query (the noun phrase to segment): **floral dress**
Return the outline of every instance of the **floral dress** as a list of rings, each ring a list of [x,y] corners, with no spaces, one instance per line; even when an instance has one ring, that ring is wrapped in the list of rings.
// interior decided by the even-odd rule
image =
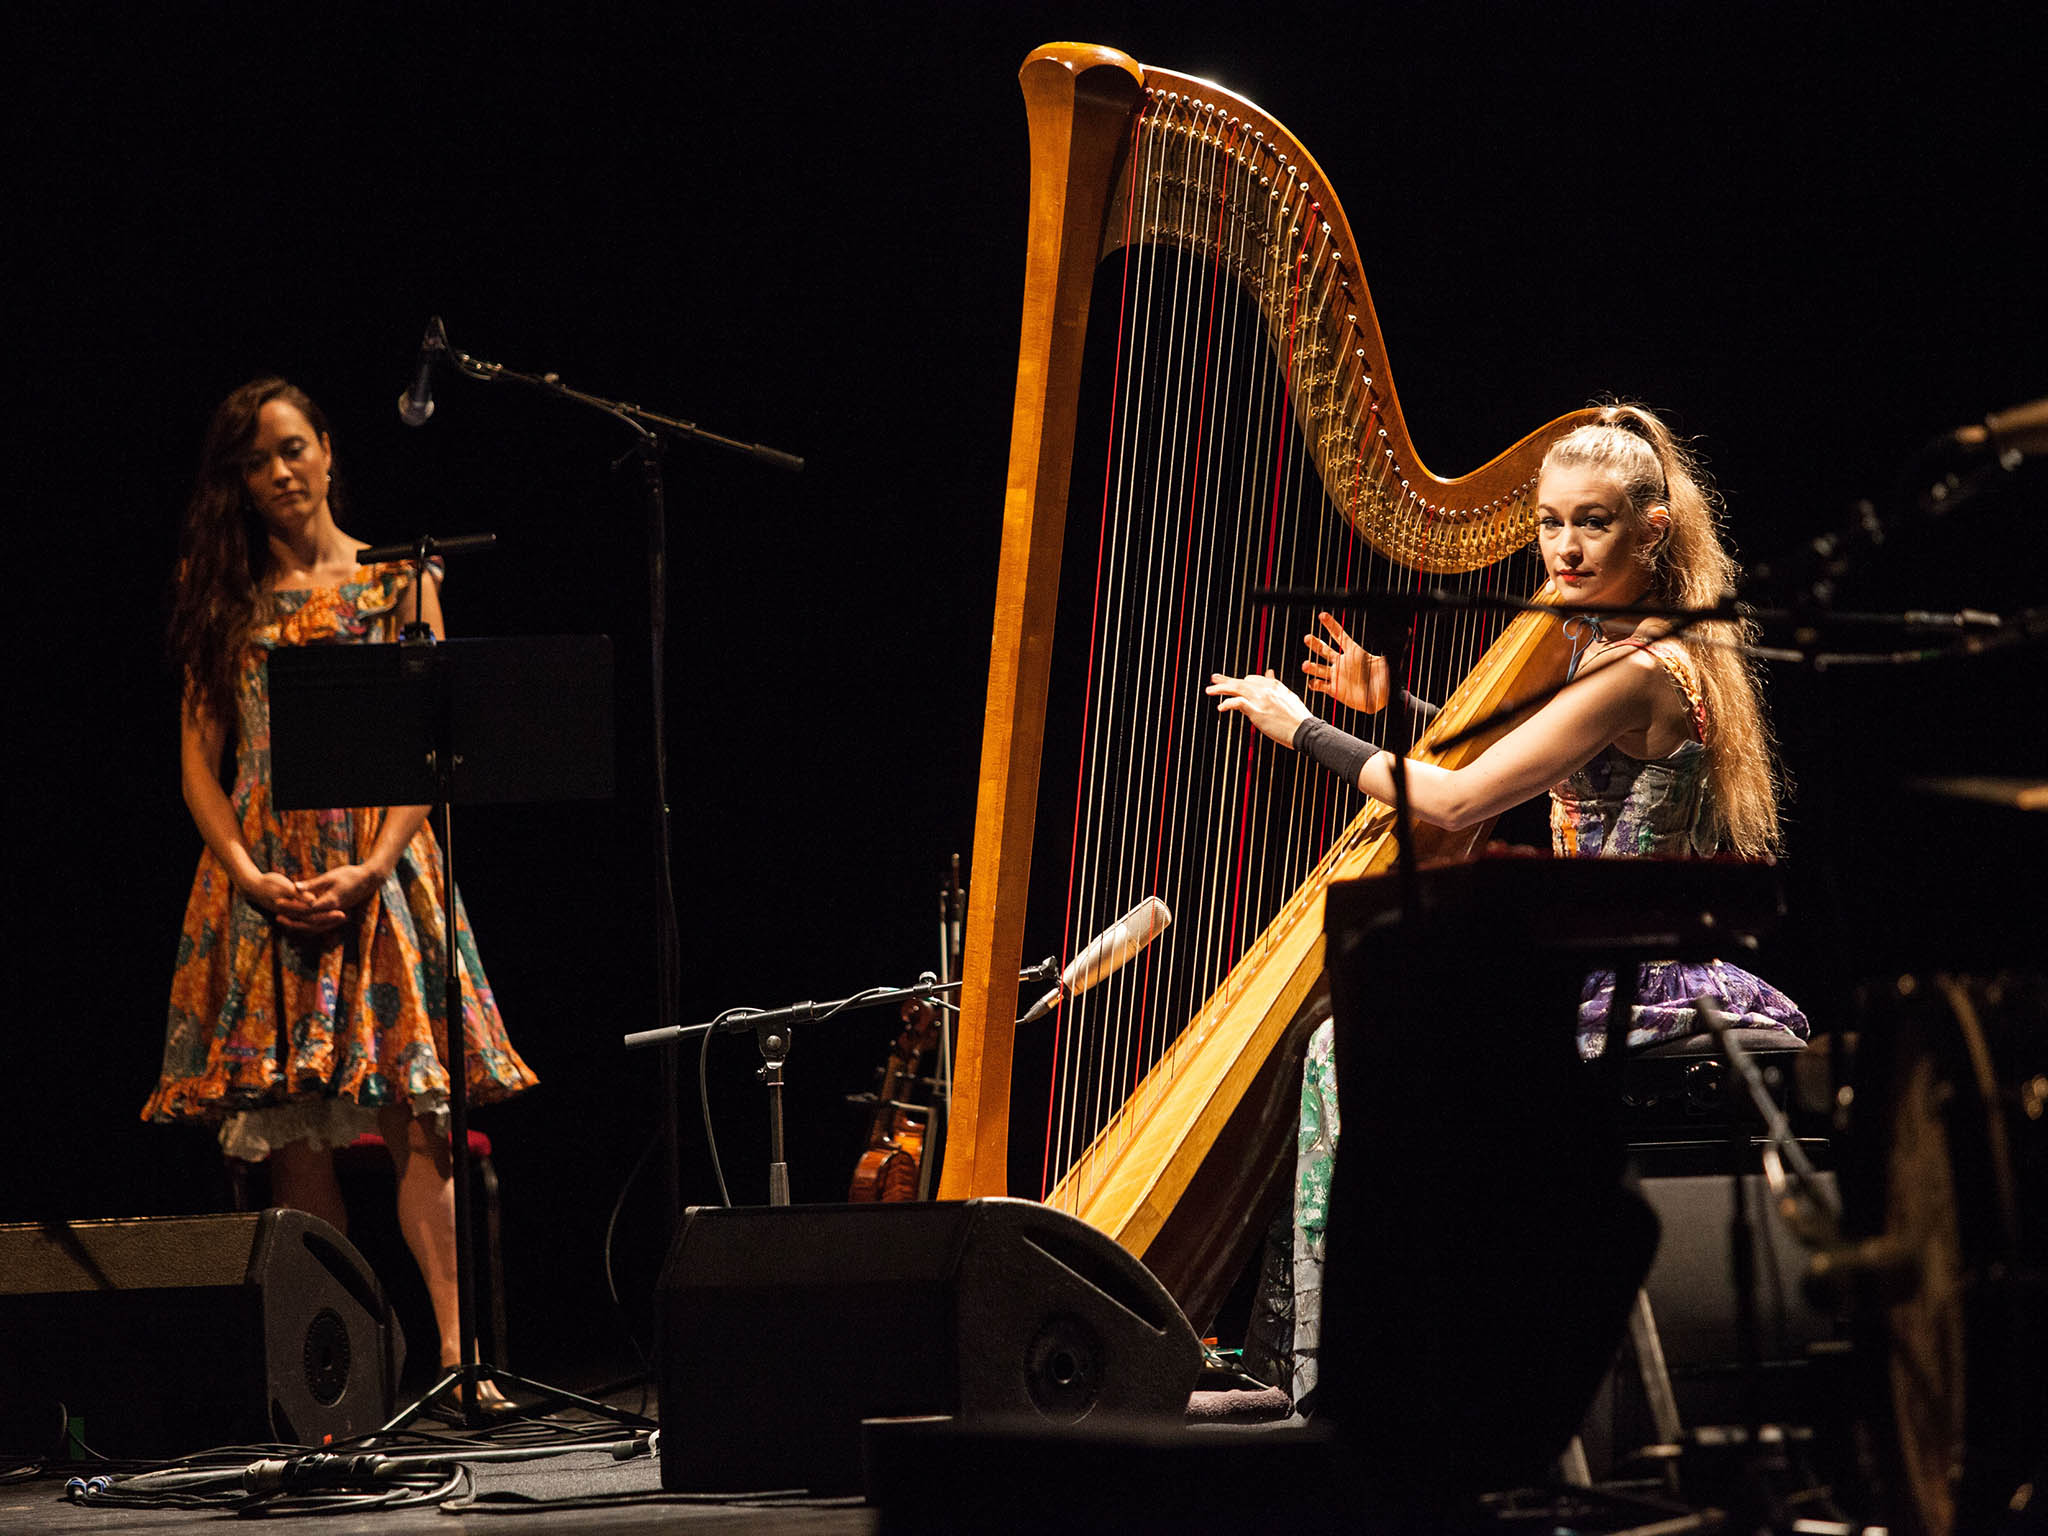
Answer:
[[[429,827],[423,825],[401,854],[393,872],[335,932],[306,937],[288,933],[238,891],[212,850],[203,850],[185,914],[172,985],[160,1082],[141,1112],[145,1121],[220,1121],[222,1145],[231,1155],[254,1159],[292,1141],[337,1147],[376,1127],[377,1109],[401,1104],[424,1116],[444,1111],[447,1093],[441,853]],[[275,646],[394,641],[412,572],[402,562],[373,566],[338,586],[275,592],[260,600],[237,684],[237,765],[230,801],[242,836],[259,867],[300,879],[369,857],[383,823],[382,807],[278,812],[271,801],[268,658]],[[458,894],[454,902],[470,1101],[504,1099],[537,1081],[508,1040]]]
[[[1625,641],[1655,657],[1688,702],[1692,737],[1663,759],[1641,761],[1610,746],[1551,791],[1552,850],[1559,857],[1705,857],[1719,849],[1724,829],[1711,792],[1706,747],[1706,711],[1697,675],[1683,646],[1673,641]],[[1311,1035],[1305,1060],[1294,1201],[1292,1395],[1297,1405],[1313,1390],[1318,1374],[1320,1299],[1330,1187],[1339,1132],[1333,1026],[1326,1021]],[[1736,1026],[1808,1036],[1808,1020],[1796,1004],[1769,983],[1736,966],[1717,960],[1705,963],[1653,962],[1642,966],[1627,1040],[1631,1050],[1680,1038],[1701,1029],[1694,998],[1715,995]],[[1612,971],[1587,976],[1578,1010],[1577,1041],[1581,1057],[1591,1059],[1603,1051],[1614,982]]]

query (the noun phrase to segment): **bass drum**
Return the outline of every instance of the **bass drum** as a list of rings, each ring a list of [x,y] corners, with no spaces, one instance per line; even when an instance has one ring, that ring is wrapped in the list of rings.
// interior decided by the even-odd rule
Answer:
[[[1852,1285],[1865,1378],[1862,1440],[1894,1528],[1934,1536],[2003,1529],[2013,1518],[2039,1519],[2048,1503],[2048,1289],[2043,1230],[2048,1230],[2048,978],[2033,974],[1903,976],[1872,990],[1846,1090],[1838,1096],[1845,1247],[1833,1269]]]

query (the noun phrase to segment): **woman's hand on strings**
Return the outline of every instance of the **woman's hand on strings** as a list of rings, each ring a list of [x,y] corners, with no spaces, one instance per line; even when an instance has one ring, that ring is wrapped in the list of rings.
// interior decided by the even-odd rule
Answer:
[[[1335,642],[1335,646],[1313,631],[1303,638],[1313,658],[1303,663],[1309,691],[1325,693],[1341,704],[1372,714],[1384,709],[1390,698],[1390,671],[1386,658],[1368,651],[1350,636],[1331,612],[1321,612],[1318,620]]]
[[[1291,748],[1296,729],[1311,713],[1301,699],[1269,670],[1262,674],[1235,678],[1222,674],[1213,674],[1205,693],[1219,699],[1219,711],[1240,713],[1263,734]]]

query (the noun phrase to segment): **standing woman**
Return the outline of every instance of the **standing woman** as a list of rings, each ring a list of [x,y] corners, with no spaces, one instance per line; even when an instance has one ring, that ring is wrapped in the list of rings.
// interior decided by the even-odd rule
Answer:
[[[1770,736],[1743,633],[1729,623],[1698,624],[1674,635],[1665,620],[1570,613],[1579,606],[1713,606],[1734,587],[1737,570],[1718,533],[1716,499],[1696,463],[1659,418],[1641,407],[1617,405],[1556,441],[1543,460],[1538,483],[1538,547],[1573,644],[1572,683],[1461,769],[1408,760],[1408,792],[1415,817],[1453,830],[1480,822],[1548,791],[1554,854],[1567,857],[1705,857],[1722,851],[1762,858],[1778,846],[1779,825]],[[1807,1035],[1804,1013],[1775,987],[1739,968],[1717,961],[1702,965],[1662,962],[1643,966],[1627,1042],[1634,1049],[1701,1030],[1693,999],[1714,994],[1742,1027]],[[1337,1129],[1331,1026],[1325,1022],[1308,1045],[1296,1195],[1296,1402],[1314,1384],[1312,1363],[1304,1380],[1302,1324],[1317,1314],[1322,1236]],[[1207,691],[1266,735],[1309,755],[1372,798],[1393,802],[1392,754],[1317,719],[1290,689],[1269,674],[1240,678],[1215,676]],[[1308,635],[1307,688],[1369,713],[1384,709],[1392,692],[1385,659],[1366,652],[1326,613],[1323,636]],[[1578,1017],[1578,1049],[1589,1058],[1603,1047],[1613,977],[1603,972],[1588,978]],[[1434,708],[1403,695],[1403,707],[1426,718]]]
[[[406,563],[357,566],[358,541],[335,523],[334,453],[324,414],[304,392],[276,377],[240,387],[214,413],[182,530],[169,629],[169,652],[182,677],[181,774],[184,797],[205,846],[183,920],[160,1082],[142,1112],[150,1122],[216,1121],[227,1156],[270,1163],[273,1200],[347,1228],[332,1151],[376,1130],[395,1160],[399,1221],[434,1303],[442,1365],[460,1362],[442,971],[446,926],[440,900],[441,857],[421,806],[278,812],[271,800],[267,659],[274,646],[394,641],[416,602],[438,637],[442,629],[437,565],[419,590]],[[509,1044],[458,898],[454,912],[472,1103],[503,1099],[537,1080]],[[334,720],[332,749],[343,752],[360,722]],[[232,789],[223,789],[222,764],[234,741]]]

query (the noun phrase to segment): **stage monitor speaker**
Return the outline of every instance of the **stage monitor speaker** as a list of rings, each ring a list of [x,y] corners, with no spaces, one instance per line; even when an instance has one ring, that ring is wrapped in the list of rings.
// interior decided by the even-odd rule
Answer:
[[[1084,1222],[1033,1202],[992,1198],[958,1202],[688,1210],[668,1258],[659,1292],[662,1482],[671,1491],[733,1491],[799,1487],[835,1492],[861,1487],[860,1424],[863,1418],[946,1416],[966,1424],[1089,1425],[1147,1419],[1180,1422],[1201,1368],[1201,1344],[1167,1292],[1131,1255]]]
[[[0,1225],[0,1443],[31,1456],[56,1453],[70,1436],[100,1455],[121,1458],[170,1458],[225,1444],[320,1444],[374,1430],[389,1418],[403,1361],[403,1346],[374,1273],[338,1230],[300,1211],[273,1209],[256,1213]]]

